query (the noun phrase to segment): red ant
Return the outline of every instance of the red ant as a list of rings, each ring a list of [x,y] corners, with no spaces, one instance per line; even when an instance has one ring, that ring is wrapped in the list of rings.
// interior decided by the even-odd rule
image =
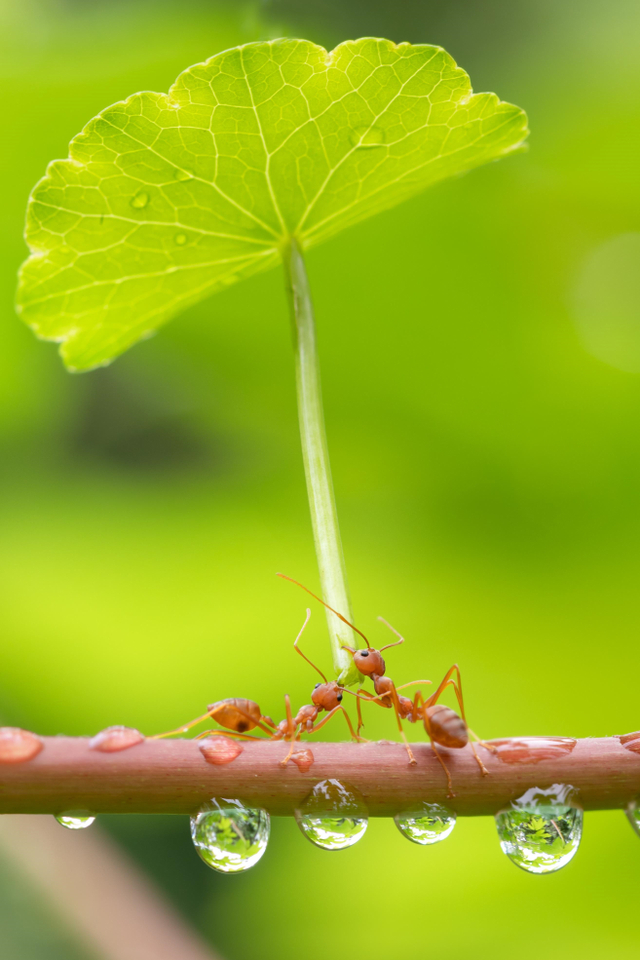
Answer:
[[[311,695],[312,703],[300,708],[295,718],[292,715],[289,694],[285,695],[285,701],[287,718],[278,724],[278,733],[274,735],[273,739],[283,738],[292,741],[289,753],[281,762],[281,766],[286,766],[292,756],[295,746],[302,732],[312,733],[320,729],[339,711],[343,713],[353,739],[361,740],[359,733],[354,730],[347,711],[341,704],[344,690],[336,681],[328,681],[323,673],[297,646],[312,612],[307,608],[305,621],[294,643],[294,648],[322,677],[323,683],[316,684]],[[328,714],[317,724],[316,721],[319,714],[324,709]]]
[[[476,737],[467,725],[462,694],[460,672],[457,664],[450,668],[434,693],[426,699],[418,691],[413,700],[398,694],[398,690],[419,683],[430,683],[431,681],[419,680],[396,687],[391,678],[385,676],[386,666],[381,651],[404,642],[404,638],[383,618],[379,618],[398,637],[397,641],[380,649],[373,648],[363,633],[336,610],[297,581],[279,574],[299,586],[330,610],[359,635],[367,644],[366,649],[359,650],[346,646],[342,647],[352,655],[356,667],[361,674],[372,679],[376,696],[372,696],[362,687],[357,692],[347,691],[358,698],[358,735],[362,725],[360,700],[366,700],[387,708],[393,707],[400,732],[408,754],[410,764],[417,763],[404,733],[401,720],[405,719],[414,723],[422,719],[434,753],[442,766],[447,779],[449,794],[453,795],[450,773],[440,753],[436,750],[435,743],[449,748],[460,749],[468,744],[470,734],[488,749],[492,748]],[[451,708],[436,702],[448,686],[453,687],[461,712],[461,717]],[[473,744],[469,744],[483,776],[488,773]],[[457,682],[453,678],[453,673],[457,674]]]
[[[294,642],[294,648],[320,675],[324,682],[316,685],[311,695],[312,703],[301,707],[294,719],[292,714],[289,695],[285,695],[286,718],[276,725],[272,719],[262,713],[258,704],[251,700],[236,698],[219,701],[209,706],[207,712],[179,728],[150,738],[157,739],[185,732],[207,719],[213,719],[227,730],[232,731],[232,736],[243,739],[261,739],[250,735],[246,732],[257,727],[269,735],[270,740],[291,740],[291,748],[288,754],[281,762],[281,766],[287,766],[302,732],[313,732],[321,728],[339,711],[343,712],[353,739],[362,740],[353,728],[350,718],[341,703],[344,690],[336,681],[328,681],[324,674],[297,646],[312,613],[308,608],[306,619]],[[226,735],[224,730],[208,730],[198,735],[197,739],[213,735]],[[327,716],[317,723],[318,714],[323,710],[327,711]]]

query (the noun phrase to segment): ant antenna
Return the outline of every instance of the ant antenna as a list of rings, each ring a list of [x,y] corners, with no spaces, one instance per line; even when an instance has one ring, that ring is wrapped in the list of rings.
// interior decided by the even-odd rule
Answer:
[[[388,644],[379,649],[381,652],[389,648],[400,644],[404,642],[404,639],[394,627],[384,618],[379,615],[377,619],[383,623],[399,638],[396,642]]]
[[[309,621],[311,614],[311,610],[307,608],[305,621],[295,640],[293,645],[295,650],[319,673],[325,683],[327,683],[326,677],[322,672],[300,649],[297,644]]]
[[[367,645],[367,649],[371,649],[369,642],[363,633],[342,615],[301,583],[288,576],[278,572],[276,575],[281,578],[285,579],[295,584],[304,590],[338,617],[343,622],[356,632],[360,636],[361,636]],[[349,649],[347,646],[345,649]]]

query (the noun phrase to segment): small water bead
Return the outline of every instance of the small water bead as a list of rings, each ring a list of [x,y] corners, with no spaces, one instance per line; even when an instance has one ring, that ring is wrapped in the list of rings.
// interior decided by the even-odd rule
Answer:
[[[640,835],[640,801],[632,801],[627,808],[626,813],[631,825],[638,835]]]
[[[131,199],[131,206],[137,209],[142,209],[148,204],[149,200],[149,194],[144,191],[140,191]]]
[[[401,833],[411,841],[421,845],[430,845],[446,839],[454,829],[456,822],[456,814],[439,804],[432,804],[423,802],[410,809],[394,816],[394,821]]]
[[[356,789],[335,779],[328,779],[319,782],[295,812],[295,818],[303,834],[315,845],[328,850],[338,850],[351,846],[361,839],[368,827],[368,814],[363,799]]]
[[[214,798],[201,808],[197,814],[191,817],[191,835],[196,850],[203,861],[214,870],[224,873],[239,873],[252,867],[261,859],[267,847],[270,830],[270,816],[264,809],[247,807],[240,800],[220,798]]]
[[[20,728],[8,727],[0,727],[0,763],[19,763],[31,760],[43,749],[43,741],[36,735]]]
[[[112,726],[101,731],[91,739],[89,745],[90,749],[109,753],[122,751],[145,741],[145,737],[137,729],[120,726]]]
[[[175,243],[178,245],[185,245],[187,242],[187,235],[183,233],[178,233],[175,237]]]
[[[87,811],[80,810],[78,811],[68,811],[54,817],[60,824],[68,829],[76,830],[85,829],[93,824],[96,818]]]
[[[531,788],[508,809],[496,815],[496,823],[502,850],[518,867],[530,873],[545,874],[559,870],[572,860],[578,850],[582,834],[583,820],[583,811],[567,803],[573,787],[555,784],[547,789]]]
[[[351,134],[351,142],[354,146],[369,147],[375,147],[385,144],[385,131],[376,126],[369,127],[367,126],[361,126],[354,129]]]
[[[188,181],[192,179],[192,174],[186,171],[178,168],[175,172],[174,176],[177,181],[184,182]]]
[[[243,747],[240,743],[225,736],[210,736],[202,741],[199,745],[200,751],[207,762],[213,765],[224,765],[233,761],[243,752]]]

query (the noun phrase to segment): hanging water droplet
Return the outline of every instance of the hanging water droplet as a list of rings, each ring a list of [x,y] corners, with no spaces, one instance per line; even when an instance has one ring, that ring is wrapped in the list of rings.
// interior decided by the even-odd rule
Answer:
[[[631,802],[627,808],[626,813],[630,823],[636,832],[640,835],[640,803],[638,800]]]
[[[456,822],[456,814],[439,804],[432,804],[423,802],[408,810],[394,816],[394,820],[401,833],[410,840],[421,845],[430,845],[446,839],[454,829]]]
[[[356,843],[365,834],[368,824],[368,814],[362,797],[355,788],[335,779],[328,779],[319,782],[295,812],[295,818],[303,834],[314,844],[324,849],[333,850],[343,849]]]
[[[255,865],[262,857],[267,847],[270,829],[270,816],[264,809],[247,807],[239,800],[214,798],[201,808],[197,814],[191,817],[191,834],[196,851],[206,864],[219,872],[236,873],[244,871]]]
[[[63,826],[69,829],[75,830],[88,828],[94,822],[96,818],[87,811],[81,810],[76,811],[68,811],[55,816],[55,819]]]
[[[192,179],[192,174],[186,171],[178,168],[175,172],[174,176],[177,181],[184,182]]]
[[[530,873],[543,874],[555,872],[567,864],[576,855],[582,835],[583,811],[567,803],[573,788],[567,785],[555,784],[547,789],[532,788],[512,804],[511,808],[496,815],[496,823],[502,850],[517,866]]]
[[[352,131],[350,139],[353,146],[372,147],[383,145],[385,141],[385,131],[376,126],[359,126]]]
[[[131,206],[137,209],[141,209],[145,207],[149,201],[149,195],[144,191],[140,191],[131,199]]]
[[[175,237],[175,243],[179,245],[185,245],[187,242],[187,235],[183,233],[178,233]]]

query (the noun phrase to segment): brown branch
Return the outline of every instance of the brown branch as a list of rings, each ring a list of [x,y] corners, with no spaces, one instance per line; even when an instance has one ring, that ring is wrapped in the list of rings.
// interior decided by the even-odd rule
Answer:
[[[419,800],[445,803],[462,815],[492,815],[533,786],[545,787],[555,783],[571,784],[577,790],[576,799],[585,809],[623,808],[640,794],[640,734],[574,741],[566,738],[528,738],[494,741],[495,753],[479,747],[489,773],[482,777],[470,749],[440,751],[450,770],[456,795],[449,799],[443,771],[427,743],[412,744],[418,765],[411,767],[400,743],[304,743],[314,756],[311,768],[290,763],[285,769],[279,765],[290,745],[277,742],[244,742],[242,752],[229,762],[207,762],[200,748],[204,741],[182,740],[148,740],[113,754],[90,749],[88,739],[60,737],[42,738],[43,750],[26,762],[0,764],[0,813],[55,813],[82,808],[96,813],[159,813],[190,814],[212,796],[239,798],[251,805],[262,806],[274,815],[290,815],[316,782],[329,777],[345,781],[361,791],[371,816],[391,816]],[[216,738],[221,746],[229,741]]]

